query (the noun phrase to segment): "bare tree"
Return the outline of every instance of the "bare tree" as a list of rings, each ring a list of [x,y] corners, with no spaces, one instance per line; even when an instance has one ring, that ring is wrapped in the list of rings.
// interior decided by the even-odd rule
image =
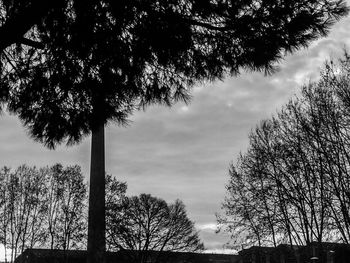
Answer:
[[[277,115],[269,120],[263,121],[250,135],[250,142],[248,150],[238,158],[237,165],[230,167],[230,180],[227,186],[227,195],[223,205],[225,215],[219,217],[219,225],[233,234],[240,230],[246,233],[252,233],[252,241],[260,245],[272,242],[276,244],[287,241],[292,245],[306,245],[311,242],[334,241],[341,241],[349,243],[350,237],[350,118],[350,58],[346,52],[344,57],[337,62],[332,61],[327,63],[318,81],[310,83],[302,87],[301,95],[290,100]]]
[[[83,247],[86,239],[86,229],[87,225],[86,218],[84,215],[86,206],[87,194],[87,187],[79,166],[69,166],[65,168],[62,165],[58,164],[47,169],[47,194],[46,198],[47,212],[46,217],[49,236],[48,245],[51,249],[56,248],[67,250],[71,248]]]
[[[42,176],[35,167],[29,167],[25,165],[22,165],[13,172],[6,168],[3,168],[4,173],[4,177],[1,181],[2,197],[6,199],[2,200],[1,213],[4,220],[8,221],[3,223],[4,238],[3,243],[6,248],[10,248],[11,252],[11,262],[20,253],[24,251],[25,248],[32,247],[36,244],[43,242],[42,222],[40,218],[42,215],[43,180]]]
[[[86,239],[87,225],[86,218],[82,216],[86,207],[87,195],[87,188],[84,182],[84,178],[81,172],[80,167],[76,165],[77,166],[70,166],[64,169],[61,178],[61,183],[63,190],[61,197],[61,208],[60,206],[61,215],[59,218],[59,226],[57,230],[56,228],[60,248],[67,250],[71,248],[81,248],[84,243],[83,240]]]
[[[46,194],[46,198],[45,202],[47,207],[47,212],[46,216],[48,232],[49,244],[48,242],[50,248],[53,249],[58,246],[56,238],[56,230],[59,223],[60,210],[61,206],[60,205],[63,193],[63,187],[60,181],[60,175],[63,169],[62,165],[57,164],[49,168],[46,169],[47,189]]]
[[[7,252],[8,242],[7,244],[9,232],[8,233],[9,223],[8,215],[9,217],[8,208],[8,191],[7,187],[9,180],[9,176],[10,170],[8,167],[4,167],[1,169],[0,176],[0,213],[1,229],[0,240],[4,247],[5,257],[5,262],[7,262]]]
[[[22,252],[27,248],[32,248],[38,246],[67,249],[84,246],[84,239],[86,239],[86,228],[87,224],[86,217],[82,215],[86,214],[87,188],[86,184],[78,166],[71,166],[64,168],[62,165],[58,164],[51,167],[47,167],[39,169],[22,165],[12,172],[10,168],[5,167],[0,170],[0,241],[4,246],[6,250],[10,249],[10,261],[13,262],[17,255]]]
[[[150,260],[155,263],[159,258],[160,252],[165,251],[197,251],[203,249],[203,245],[200,241],[198,234],[194,227],[194,224],[187,216],[184,204],[178,200],[173,204],[168,205],[164,200],[146,194],[142,194],[138,197],[136,196],[123,199],[123,206],[121,211],[116,211],[111,216],[108,228],[110,232],[109,246],[113,249],[129,249],[137,251],[136,262],[147,262]],[[159,253],[149,253],[156,251]]]
[[[35,171],[35,176],[31,178],[33,184],[32,186],[30,202],[32,203],[32,206],[29,217],[29,229],[27,237],[24,237],[25,245],[28,248],[32,248],[36,246],[42,246],[46,241],[45,237],[46,237],[45,229],[44,224],[45,220],[42,219],[45,218],[47,210],[46,209],[45,200],[46,190],[47,192],[46,177],[45,170],[41,168]]]
[[[114,233],[114,224],[121,221],[123,216],[124,206],[124,201],[127,187],[126,183],[120,182],[114,177],[108,174],[107,174],[105,179],[106,191],[105,201],[106,203],[106,240],[107,250],[114,250],[119,249],[118,245],[118,241],[117,237]]]

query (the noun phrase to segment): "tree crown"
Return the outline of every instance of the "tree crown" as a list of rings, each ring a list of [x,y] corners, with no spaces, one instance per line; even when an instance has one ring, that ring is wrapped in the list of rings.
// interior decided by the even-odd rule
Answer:
[[[50,147],[67,140],[68,145],[77,142],[96,126],[110,122],[125,124],[129,115],[135,110],[153,103],[171,105],[178,100],[189,101],[189,88],[197,81],[221,79],[227,74],[238,74],[241,69],[272,71],[274,62],[280,60],[285,53],[308,45],[310,41],[326,34],[332,23],[349,12],[343,0],[304,1],[268,0],[235,1],[223,0],[218,1],[178,0],[156,1],[146,0],[113,1],[107,0],[66,0],[50,9],[40,22],[27,34],[30,39],[44,45],[44,49],[38,49],[37,45],[14,48],[5,52],[2,58],[2,75],[1,88],[3,101],[7,101],[9,110],[18,115],[28,129],[32,137]],[[9,1],[3,1],[5,17],[23,9],[22,5],[11,5]]]

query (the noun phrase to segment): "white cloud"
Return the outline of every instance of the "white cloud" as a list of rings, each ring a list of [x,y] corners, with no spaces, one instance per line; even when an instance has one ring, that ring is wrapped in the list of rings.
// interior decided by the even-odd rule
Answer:
[[[196,228],[199,230],[203,230],[215,232],[217,229],[217,224],[215,223],[207,223],[205,224],[197,224]]]

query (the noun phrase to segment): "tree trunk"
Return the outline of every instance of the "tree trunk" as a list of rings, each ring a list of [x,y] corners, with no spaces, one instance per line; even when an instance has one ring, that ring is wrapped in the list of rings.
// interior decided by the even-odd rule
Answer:
[[[87,259],[87,263],[105,263],[105,252],[106,248],[105,241],[105,162],[104,139],[104,124],[101,124],[92,129],[91,152],[90,186],[89,193],[89,207],[88,230]]]

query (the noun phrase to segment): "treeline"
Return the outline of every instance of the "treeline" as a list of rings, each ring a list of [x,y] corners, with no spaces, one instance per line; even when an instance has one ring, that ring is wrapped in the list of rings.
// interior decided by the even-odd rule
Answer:
[[[0,170],[0,240],[6,250],[10,250],[10,259],[11,263],[19,253],[23,252],[26,248],[41,247],[56,249],[80,248],[84,246],[86,241],[86,211],[87,189],[84,179],[79,166],[71,166],[64,168],[62,165],[58,164],[51,167],[39,168],[23,165],[14,170],[5,167]]]
[[[219,226],[231,233],[236,245],[246,244],[269,245],[277,245],[281,243],[288,243],[296,245],[306,245],[313,241],[328,241],[350,243],[350,56],[346,53],[343,58],[337,62],[327,62],[317,82],[310,83],[302,88],[300,95],[290,100],[275,117],[262,122],[249,136],[249,147],[247,151],[239,156],[236,164],[230,167],[230,179],[227,185],[227,193],[223,206],[225,213],[218,218]]]
[[[72,249],[86,249],[87,235],[87,184],[78,165],[65,167],[59,164],[49,167],[39,168],[23,165],[14,170],[4,167],[0,171],[0,243],[5,247],[6,261],[12,261],[27,248]],[[106,175],[106,241],[108,250],[113,251],[124,249],[130,249],[139,251],[137,262],[144,262],[148,260],[147,250],[196,251],[203,248],[193,222],[188,219],[184,204],[178,200],[173,204],[167,204],[164,200],[145,194],[138,196],[126,197],[127,185],[110,175]]]

